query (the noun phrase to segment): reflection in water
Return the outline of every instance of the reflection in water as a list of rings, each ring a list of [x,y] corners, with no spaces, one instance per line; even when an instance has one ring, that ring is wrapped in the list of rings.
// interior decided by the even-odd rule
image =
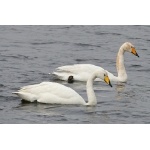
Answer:
[[[88,106],[84,107],[86,108],[86,113],[95,113],[96,111],[96,106]]]
[[[32,103],[24,100],[20,100],[22,101],[15,107],[12,108],[21,109],[26,108],[33,109],[33,107],[37,107],[38,103],[36,102],[32,102]]]
[[[116,85],[117,96],[116,97],[117,100],[121,100],[121,92],[122,94],[125,89],[125,83],[120,83]]]
[[[61,118],[61,113],[57,110],[59,109],[61,109],[59,108],[63,106],[55,104],[53,105],[49,104],[45,104],[36,102],[30,103],[32,102],[27,102],[21,101],[21,103],[16,107],[14,107],[14,109],[27,112],[31,113],[31,111],[33,116],[33,114],[37,117],[41,117],[39,116],[44,117],[42,116],[47,117],[56,117],[60,116]]]
[[[60,107],[63,105],[55,104],[50,104],[38,103],[37,101],[33,102],[29,102],[24,100],[21,100],[21,103],[15,108],[22,108],[26,107],[26,109],[33,109],[31,110],[35,109],[35,110],[39,109],[39,108],[43,110],[47,109],[51,109]]]
[[[116,89],[118,93],[122,93],[124,91],[125,87],[125,83],[120,83],[116,85]]]
[[[96,109],[98,107],[94,106],[86,106],[85,111],[86,116],[84,122],[85,123],[91,123],[97,118]]]

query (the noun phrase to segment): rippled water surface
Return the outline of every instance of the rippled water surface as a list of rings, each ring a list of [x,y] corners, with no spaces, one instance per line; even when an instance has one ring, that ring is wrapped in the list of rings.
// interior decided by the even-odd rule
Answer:
[[[97,123],[99,124],[104,123],[150,123],[150,49],[150,26],[0,26],[0,108],[0,123],[56,123],[61,124],[78,123],[82,124]],[[22,103],[20,99],[11,93],[23,86],[52,80],[52,78],[48,73],[53,71],[56,67],[64,65],[80,63],[89,63],[103,67],[116,75],[116,66],[115,68],[116,56],[119,48],[126,40],[134,44],[140,57],[139,58],[129,53],[125,53],[125,64],[128,76],[128,81],[126,84],[122,85],[113,84],[113,89],[104,83],[98,82],[94,83],[94,87],[98,102],[97,106],[93,107],[89,107],[77,105],[56,105],[33,103]],[[57,81],[76,90],[85,99],[87,99],[85,85],[85,83],[78,82],[73,84],[69,84],[65,82]]]

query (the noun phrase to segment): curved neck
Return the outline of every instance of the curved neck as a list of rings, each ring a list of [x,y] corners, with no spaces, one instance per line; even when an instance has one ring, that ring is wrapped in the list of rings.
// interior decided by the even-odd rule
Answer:
[[[118,74],[118,79],[122,81],[126,81],[127,80],[127,76],[126,71],[124,64],[124,52],[125,52],[123,48],[121,46],[117,55],[116,66]]]
[[[86,85],[87,91],[88,103],[87,101],[86,105],[96,105],[97,103],[97,101],[94,90],[93,89],[93,83],[96,77],[96,76],[94,73],[88,80]]]

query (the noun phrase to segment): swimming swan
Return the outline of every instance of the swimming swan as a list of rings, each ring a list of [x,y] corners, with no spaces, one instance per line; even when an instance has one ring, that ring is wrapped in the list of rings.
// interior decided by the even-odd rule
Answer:
[[[37,102],[43,103],[60,104],[72,104],[91,105],[96,105],[97,103],[96,97],[93,88],[93,82],[95,78],[100,78],[105,81],[105,82],[111,86],[112,86],[110,82],[109,78],[106,71],[102,69],[99,69],[99,70],[93,73],[88,80],[86,85],[87,91],[88,102],[86,103],[84,99],[76,92],[72,89],[61,84],[53,82],[43,82],[39,84],[31,85],[30,85],[23,87],[18,91],[13,93],[17,95],[22,99],[31,102],[33,102],[37,100]]]
[[[56,76],[57,79],[68,81],[70,83],[74,81],[87,81],[92,72],[100,68],[102,69],[101,67],[90,64],[76,64],[74,65],[69,65],[56,68],[56,72],[55,70],[52,74]],[[120,48],[118,52],[116,62],[116,66],[118,74],[118,76],[115,76],[111,73],[106,70],[111,81],[120,82],[126,82],[127,80],[127,75],[124,64],[124,52],[130,52],[139,57],[139,55],[137,53],[135,48],[131,43],[127,42],[120,47]],[[70,80],[70,76],[72,77]]]

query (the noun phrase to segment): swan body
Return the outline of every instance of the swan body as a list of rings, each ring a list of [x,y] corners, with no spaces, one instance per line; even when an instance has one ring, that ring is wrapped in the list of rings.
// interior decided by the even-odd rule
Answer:
[[[58,79],[67,81],[70,76],[73,76],[73,80],[76,81],[87,81],[92,72],[96,71],[94,70],[103,69],[101,67],[90,64],[73,64],[75,65],[70,65],[58,67],[52,74],[56,76]],[[116,66],[118,74],[118,76],[113,75],[113,74],[106,70],[107,73],[111,81],[120,82],[126,82],[127,80],[127,75],[126,70],[124,64],[124,54],[126,51],[132,53],[137,56],[139,57],[139,55],[137,53],[135,48],[131,43],[127,42],[120,47],[120,48],[118,52],[116,62]],[[101,81],[101,79],[96,79],[97,81]]]
[[[30,85],[23,87],[18,91],[13,93],[17,95],[22,99],[27,101],[32,102],[36,101],[41,103],[60,104],[71,104],[90,105],[96,105],[97,103],[96,97],[93,88],[93,82],[95,79],[96,78],[100,78],[105,81],[105,82],[111,86],[111,84],[108,76],[106,71],[102,69],[98,69],[100,70],[95,71],[89,78],[87,82],[87,90],[88,102],[85,101],[77,92],[70,88],[58,83],[52,82],[43,82],[39,84]]]

